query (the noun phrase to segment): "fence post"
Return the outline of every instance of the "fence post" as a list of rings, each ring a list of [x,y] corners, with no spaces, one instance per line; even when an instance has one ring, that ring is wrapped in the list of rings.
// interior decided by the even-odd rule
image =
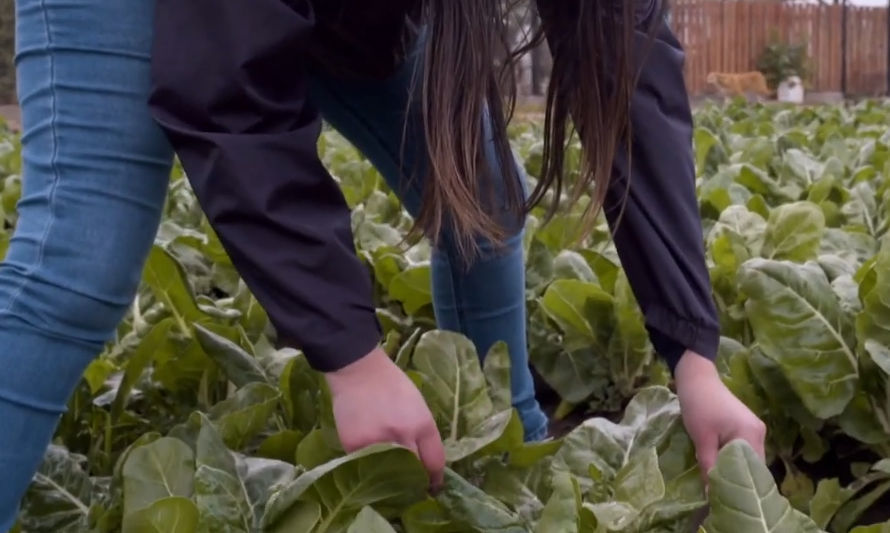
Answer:
[[[847,0],[842,0],[842,14],[841,18],[842,22],[841,35],[841,91],[843,96],[847,97],[847,75],[848,71],[847,66],[847,49],[848,27],[847,19],[848,11],[848,4]]]

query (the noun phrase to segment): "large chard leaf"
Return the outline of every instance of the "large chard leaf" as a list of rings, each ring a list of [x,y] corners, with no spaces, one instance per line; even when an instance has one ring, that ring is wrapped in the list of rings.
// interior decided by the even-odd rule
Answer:
[[[165,498],[190,498],[194,491],[194,477],[195,469],[193,452],[183,441],[169,437],[163,437],[131,451],[123,466],[124,500],[124,517],[125,527],[131,516]],[[178,509],[182,507],[175,502],[168,507]],[[138,522],[143,522],[145,518],[139,518]],[[168,506],[162,506],[165,511]]]
[[[294,506],[301,506],[305,503],[319,505],[320,518],[312,533],[345,532],[358,514],[366,506],[373,506],[378,513],[389,519],[397,517],[402,510],[423,498],[429,485],[429,478],[425,468],[414,453],[404,448],[387,445],[373,445],[357,452],[328,462],[304,473],[275,493],[269,498],[261,526],[277,531],[285,531],[279,522],[283,521]]]
[[[704,527],[708,533],[800,533],[821,531],[812,520],[793,509],[788,501],[779,492],[770,472],[746,442],[737,440],[724,447],[719,454],[716,465],[709,474],[710,513]]]
[[[498,461],[492,461],[485,470],[484,477],[484,482],[481,486],[482,490],[508,506],[512,511],[516,513],[527,523],[532,523],[540,513],[544,506],[538,497],[523,481],[522,471],[511,468]]]
[[[527,531],[523,526],[521,518],[497,500],[470,483],[448,468],[445,477],[445,485],[436,498],[449,513],[452,520],[463,525],[471,531],[482,533],[523,533]]]
[[[595,284],[578,280],[557,280],[550,285],[541,300],[542,309],[555,321],[568,337],[567,342],[576,342],[594,346],[604,350],[608,343],[613,325],[612,318],[612,297]]]
[[[746,311],[760,350],[780,364],[791,385],[810,411],[818,417],[827,418],[840,414],[852,398],[856,390],[857,366],[852,318],[842,310],[822,269],[812,263],[801,265],[788,262],[755,259],[743,264],[739,277],[741,290],[747,295]]]
[[[779,206],[771,211],[767,224],[762,251],[764,257],[777,260],[791,260],[800,262],[815,259],[825,227],[825,220],[822,210],[816,205],[810,202],[798,202]]]
[[[278,405],[280,394],[276,388],[263,383],[252,383],[240,389],[231,397],[216,405],[208,412],[208,416],[218,425],[223,439],[227,446],[236,450],[244,448],[246,444],[268,425],[270,417]]]
[[[23,519],[21,524],[25,531],[54,531],[60,533],[73,533],[88,530],[90,509],[96,488],[89,476],[84,470],[86,458],[80,455],[74,454],[59,446],[51,445],[44,454],[42,463],[35,475],[23,502]]]
[[[615,286],[614,297],[615,329],[609,344],[609,358],[611,362],[611,374],[623,394],[632,395],[637,380],[651,360],[652,350],[644,319],[626,276],[622,274],[618,279]]]
[[[497,411],[510,410],[512,406],[510,353],[505,342],[498,342],[488,352],[483,363],[483,371],[493,407]]]
[[[615,332],[614,307],[612,297],[595,284],[576,280],[558,280],[549,286],[540,301],[540,306],[530,319],[529,334],[531,347],[530,356],[531,362],[546,382],[559,393],[562,399],[571,403],[581,403],[605,385],[609,371],[609,363],[614,360],[618,364],[624,360],[623,348],[628,347],[628,366],[633,367],[639,340],[630,332],[628,337],[618,336],[612,349],[613,358],[603,356],[608,353]],[[633,330],[632,321],[625,312],[626,330]],[[551,320],[560,328],[560,333],[554,332],[547,319]]]
[[[197,339],[208,356],[220,365],[231,382],[240,387],[256,382],[268,383],[274,385],[275,383],[255,357],[232,340],[213,331],[209,328],[196,324],[194,328]]]
[[[424,307],[432,303],[431,282],[431,268],[427,263],[415,266],[411,266],[391,279],[389,286],[389,292],[391,297],[401,302],[409,314],[415,314]]]
[[[890,346],[890,246],[885,242],[871,268],[869,274],[873,278],[870,287],[866,288],[864,281],[860,283],[860,287],[863,304],[863,310],[858,316],[856,322],[857,331],[861,347],[866,348],[866,342],[871,341],[883,346]],[[874,350],[868,350],[869,354],[873,354],[874,362],[890,376],[889,368],[885,369],[888,365],[879,357],[874,357],[881,351],[876,345]]]
[[[567,471],[576,476],[586,492],[595,484],[589,473],[592,464],[607,480],[613,480],[628,463],[639,459],[638,454],[645,453],[662,443],[669,435],[672,428],[679,420],[679,405],[676,398],[668,389],[661,387],[651,387],[642,390],[631,400],[620,423],[616,424],[604,418],[595,418],[587,420],[566,436],[562,447],[555,457],[554,468],[558,471]]]
[[[423,389],[446,446],[446,457],[451,462],[466,458],[493,443],[504,435],[513,417],[512,407],[503,407],[504,400],[503,392],[495,392],[495,399],[501,407],[497,410],[488,389],[486,377],[473,344],[464,336],[454,333],[434,330],[423,335],[416,345],[412,362],[424,378]],[[496,358],[489,368],[488,377],[503,384],[503,371],[494,369],[505,365],[503,354],[495,354]]]
[[[206,416],[201,416],[201,426],[196,445],[195,497],[200,516],[202,531],[226,533],[244,532],[251,533],[258,528],[269,492],[275,485],[290,481],[294,468],[286,463],[254,458],[238,458],[227,449],[219,433],[213,424]]]
[[[181,497],[168,497],[156,501],[147,507],[139,510],[128,516],[125,520],[122,533],[198,533],[198,527],[199,513],[194,503],[189,499]]]
[[[206,314],[199,308],[191,289],[187,283],[183,268],[169,252],[160,246],[154,245],[151,250],[145,268],[143,278],[159,301],[164,302],[177,321],[183,333],[188,334],[189,330],[186,321],[197,322],[207,318]]]

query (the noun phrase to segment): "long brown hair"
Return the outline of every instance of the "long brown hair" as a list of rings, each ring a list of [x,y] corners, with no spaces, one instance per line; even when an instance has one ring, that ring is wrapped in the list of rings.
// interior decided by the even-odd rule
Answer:
[[[483,158],[485,134],[482,115],[488,113],[501,170],[506,173],[506,208],[518,220],[543,200],[548,190],[555,190],[545,219],[549,219],[561,208],[560,197],[566,192],[572,206],[588,193],[592,199],[584,213],[582,235],[590,231],[603,204],[612,173],[612,165],[619,146],[629,150],[630,138],[629,109],[635,81],[635,0],[539,0],[537,4],[542,23],[540,30],[517,49],[507,41],[506,14],[516,0],[424,0],[423,15],[429,29],[422,75],[422,111],[430,168],[416,225],[435,240],[445,228],[457,247],[468,259],[474,255],[479,237],[498,243],[509,233],[511,227],[495,217],[497,210],[484,208],[493,201],[492,179]],[[522,194],[505,128],[515,107],[514,61],[546,37],[554,61],[546,101],[542,174],[528,199]],[[582,162],[580,174],[572,184],[565,176],[565,149],[576,131],[582,143]]]

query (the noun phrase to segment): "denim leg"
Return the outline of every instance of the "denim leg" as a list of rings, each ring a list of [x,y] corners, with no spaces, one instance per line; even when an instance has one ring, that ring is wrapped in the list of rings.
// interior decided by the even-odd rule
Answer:
[[[506,342],[510,352],[513,402],[523,422],[527,440],[537,440],[546,436],[547,418],[536,400],[532,374],[529,367],[526,330],[525,277],[521,231],[508,240],[506,248],[495,251],[489,243],[480,243],[481,255],[468,269],[463,266],[457,250],[445,240],[433,251],[432,266],[433,305],[439,328],[464,333],[483,355],[498,341]],[[413,215],[419,208],[421,186],[418,179],[423,176],[426,157],[419,114],[413,106],[408,112],[409,94],[416,62],[416,56],[392,77],[383,81],[343,81],[319,75],[313,79],[311,95],[327,122],[336,128],[370,159]],[[493,144],[488,144],[488,162],[496,166]],[[402,176],[410,177],[412,186],[406,187]]]
[[[40,462],[68,400],[87,365],[110,338],[130,304],[140,281],[143,264],[158,228],[172,161],[172,151],[147,109],[153,2],[130,0],[17,0],[17,76],[23,123],[23,195],[18,207],[20,217],[5,260],[0,265],[0,369],[0,422],[0,531],[6,531],[14,522],[17,506]]]

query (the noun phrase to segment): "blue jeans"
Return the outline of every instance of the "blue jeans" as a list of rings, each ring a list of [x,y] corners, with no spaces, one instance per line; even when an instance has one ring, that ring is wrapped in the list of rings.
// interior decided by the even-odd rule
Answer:
[[[16,0],[18,88],[23,122],[23,194],[19,207],[19,223],[0,269],[0,374],[0,532],[11,528],[17,508],[83,370],[108,341],[130,305],[140,281],[142,269],[159,224],[173,157],[169,144],[149,115],[146,101],[149,90],[153,3],[139,0]],[[513,399],[523,421],[528,440],[545,436],[547,420],[535,399],[532,377],[527,362],[524,280],[521,234],[515,235],[505,252],[487,253],[468,270],[462,270],[447,245],[435,251],[433,262],[433,302],[440,328],[464,332],[484,354],[495,341],[505,340],[511,350]],[[397,120],[407,100],[405,71],[383,83],[347,83],[318,77],[313,96],[326,118],[360,148],[395,187],[401,143],[401,124]],[[411,211],[418,205],[410,193],[403,199]]]

